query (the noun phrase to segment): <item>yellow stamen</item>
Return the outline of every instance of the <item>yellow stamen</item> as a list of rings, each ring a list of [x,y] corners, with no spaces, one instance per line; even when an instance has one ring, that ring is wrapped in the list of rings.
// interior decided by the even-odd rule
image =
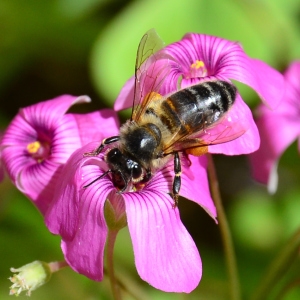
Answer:
[[[201,68],[205,66],[203,61],[196,60],[191,66],[191,68],[197,69]]]
[[[29,153],[33,154],[37,153],[41,146],[40,142],[38,141],[34,141],[36,142],[33,142],[27,145],[27,149]]]

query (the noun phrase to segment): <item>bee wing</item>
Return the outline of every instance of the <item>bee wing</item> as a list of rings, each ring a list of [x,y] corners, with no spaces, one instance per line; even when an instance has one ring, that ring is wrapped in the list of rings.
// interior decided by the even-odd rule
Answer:
[[[235,102],[228,112],[223,116],[220,120],[208,127],[203,126],[198,128],[198,132],[197,130],[190,133],[182,134],[182,135],[178,132],[169,144],[163,149],[165,155],[170,154],[176,151],[183,151],[191,149],[191,151],[185,151],[188,153],[195,155],[201,155],[207,153],[207,146],[225,143],[236,139],[245,133],[250,127],[249,118],[246,118],[244,114],[248,112],[243,110],[244,104],[240,103],[243,102],[238,94]]]
[[[169,71],[170,66],[169,65],[170,57],[157,51],[164,47],[164,43],[153,28],[143,36],[138,46],[135,69],[135,79],[134,96],[132,110],[131,120],[138,121],[145,111],[149,103],[155,98],[162,97],[159,93],[160,88]]]

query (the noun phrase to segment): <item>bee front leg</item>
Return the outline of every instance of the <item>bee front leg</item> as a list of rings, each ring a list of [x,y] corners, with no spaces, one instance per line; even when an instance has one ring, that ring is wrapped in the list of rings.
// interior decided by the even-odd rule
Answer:
[[[98,146],[95,150],[91,152],[87,152],[82,155],[84,156],[97,156],[100,152],[101,154],[101,152],[105,146],[115,142],[119,140],[121,138],[118,136],[114,136],[103,140],[99,147]]]
[[[178,198],[181,185],[181,167],[180,158],[178,152],[175,152],[174,155],[174,168],[175,176],[173,182],[173,194],[174,204],[173,206],[175,209],[178,205]]]

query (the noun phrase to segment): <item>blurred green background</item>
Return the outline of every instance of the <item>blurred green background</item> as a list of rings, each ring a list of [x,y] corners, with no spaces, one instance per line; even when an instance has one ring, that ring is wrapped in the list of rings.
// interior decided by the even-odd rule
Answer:
[[[0,130],[4,130],[19,108],[66,93],[77,95],[88,94],[93,100],[92,104],[79,107],[76,111],[85,112],[106,107],[111,107],[122,85],[133,73],[137,46],[142,35],[150,28],[155,28],[166,44],[179,40],[186,32],[205,33],[240,42],[249,56],[261,59],[282,72],[293,59],[300,58],[300,0],[147,0],[143,1],[107,0],[50,0],[46,1],[32,0],[0,0]],[[220,183],[220,188],[235,244],[242,287],[243,299],[247,299],[255,288],[268,264],[300,224],[300,162],[296,144],[293,144],[282,157],[279,164],[279,191],[273,196],[268,195],[265,187],[259,186],[251,178],[246,156],[234,157],[214,156]],[[46,229],[42,218],[32,204],[14,188],[7,178],[0,185],[0,299],[8,299],[10,267],[19,267],[34,260],[53,261],[62,259],[59,237],[51,235]],[[126,229],[122,230],[117,241],[115,257],[117,271],[138,289],[142,290],[147,299],[229,299],[227,279],[219,228],[205,213],[201,208],[188,201],[181,201],[179,205],[183,221],[196,242],[203,261],[203,278],[197,289],[188,295],[169,294],[158,291],[141,281],[135,269],[130,238]],[[102,283],[93,282],[69,269],[54,274],[50,282],[33,293],[30,299],[111,299],[107,277]],[[269,299],[275,299],[278,292],[290,282],[300,278],[299,260],[297,260],[274,289]],[[253,108],[259,103],[257,97],[250,89],[240,85],[243,98]],[[287,291],[281,299],[300,299],[300,289],[297,285]],[[132,299],[126,292],[124,299]]]

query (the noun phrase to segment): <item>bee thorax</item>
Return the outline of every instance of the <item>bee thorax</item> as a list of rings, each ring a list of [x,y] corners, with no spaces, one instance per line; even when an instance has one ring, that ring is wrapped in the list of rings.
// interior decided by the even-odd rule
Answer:
[[[156,152],[157,147],[161,144],[161,132],[159,128],[155,124],[151,123],[148,123],[141,126],[138,126],[132,129],[128,127],[128,131],[124,133],[124,137],[120,139],[126,152],[132,156],[137,158],[141,161],[147,164],[152,160]]]

